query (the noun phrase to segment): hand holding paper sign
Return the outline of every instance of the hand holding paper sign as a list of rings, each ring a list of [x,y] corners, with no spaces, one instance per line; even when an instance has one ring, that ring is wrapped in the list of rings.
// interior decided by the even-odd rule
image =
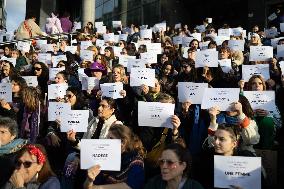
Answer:
[[[75,142],[76,140],[76,132],[72,130],[69,130],[67,133],[67,139],[70,141]]]
[[[0,99],[1,107],[7,110],[11,110],[11,106],[10,105],[6,100],[2,99]]]
[[[96,165],[94,166],[89,169],[88,170],[88,178],[86,180],[85,184],[88,182],[93,185],[93,182],[97,176],[101,171],[100,169],[100,165]]]

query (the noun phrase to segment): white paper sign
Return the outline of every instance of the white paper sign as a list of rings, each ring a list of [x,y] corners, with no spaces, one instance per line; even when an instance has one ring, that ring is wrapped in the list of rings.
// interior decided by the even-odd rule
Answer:
[[[201,33],[191,33],[190,35],[195,39],[197,39],[200,43],[201,39]]]
[[[6,58],[6,62],[7,61],[12,63],[15,68],[16,64],[16,58]]]
[[[63,114],[63,111],[67,111],[65,112],[71,111],[71,105],[70,103],[58,102],[49,102],[48,105],[49,103],[48,110],[48,121],[55,121],[57,119],[61,121],[63,117],[62,118]]]
[[[182,40],[182,46],[185,47],[189,47],[190,42],[195,38],[191,37],[183,37]]]
[[[100,47],[104,46],[105,43],[104,40],[97,39],[96,42],[96,46]]]
[[[138,104],[138,122],[139,126],[161,127],[173,128],[173,126],[171,122],[171,118],[174,114],[175,104],[167,103],[153,102],[149,102],[139,101]]]
[[[68,85],[66,84],[50,84],[52,85],[48,85],[48,100],[53,99],[60,98],[64,98],[65,94],[66,96],[66,91],[68,87]]]
[[[82,90],[89,90],[98,89],[99,87],[99,80],[95,77],[82,77]]]
[[[115,56],[117,56],[121,55],[122,49],[122,47],[114,46],[112,46],[114,53]]]
[[[229,73],[232,69],[231,63],[231,59],[221,59],[223,60],[218,60],[218,62],[221,68],[224,73]]]
[[[182,44],[183,40],[182,42],[183,37],[181,36],[174,36],[173,39],[173,44],[176,45]]]
[[[0,83],[0,99],[4,99],[7,102],[12,102],[12,87],[11,83]]]
[[[102,92],[102,96],[110,97],[114,99],[122,98],[124,97],[120,95],[120,93],[123,89],[123,83],[119,82],[120,83],[105,83],[100,85],[100,87],[103,93]]]
[[[271,39],[271,46],[274,48],[276,48],[280,39],[283,39],[284,37],[281,37],[277,38]]]
[[[175,24],[175,29],[180,29],[182,27],[181,24],[182,23],[177,23],[179,24]]]
[[[197,25],[195,28],[200,32],[202,33],[206,31],[206,27],[203,25]]]
[[[162,50],[161,43],[146,43],[147,51],[148,53],[161,54],[162,52]]]
[[[155,86],[155,69],[143,68],[133,68],[131,69],[130,78],[130,86],[141,86],[142,84],[153,87]]]
[[[62,61],[67,61],[67,59],[66,55],[58,55],[56,56],[52,56],[51,58],[53,65],[53,67],[56,67],[59,62]]]
[[[218,29],[218,36],[223,36],[230,37],[231,32],[229,28],[225,29]]]
[[[28,52],[30,51],[30,42],[18,41],[17,45],[17,49],[21,51]]]
[[[253,157],[231,156],[224,156],[214,155],[214,187],[219,188],[230,188],[231,185],[239,187],[245,189],[247,188],[252,189],[261,189],[261,157]]]
[[[226,40],[230,40],[230,37],[224,36],[217,36],[216,35],[215,40],[218,46],[222,45],[222,43]]]
[[[206,88],[208,88],[208,84],[206,83],[202,83],[184,82],[178,82],[178,94],[179,102],[185,102],[189,100],[192,104],[201,104],[202,102],[203,95],[205,91]]]
[[[121,165],[121,140],[119,139],[82,139],[80,145],[81,146],[80,153],[81,169],[88,169],[95,165],[100,165],[100,170],[115,171],[120,171]]]
[[[103,22],[95,22],[95,28],[97,28],[103,26]]]
[[[154,28],[159,32],[164,31],[166,31],[166,22],[162,23],[155,24]]]
[[[39,86],[38,85],[38,83],[37,76],[22,76],[20,77],[24,78],[28,86],[35,87]]]
[[[201,67],[206,67],[204,66],[213,67],[218,67],[218,51],[208,50],[204,50],[202,51],[197,51],[196,54],[196,61],[195,66],[196,68]]]
[[[242,65],[242,79],[247,82],[250,78],[251,76],[256,75],[260,75],[266,80],[270,79],[269,66],[269,64],[259,64],[255,65]]]
[[[101,34],[105,34],[106,32],[106,26],[100,26],[98,27],[97,28],[97,33]]]
[[[147,66],[144,64],[148,63],[144,60],[142,59],[128,59],[127,72],[131,72],[132,68],[144,68]]]
[[[42,44],[41,47],[41,52],[44,53],[49,52],[53,52],[54,48],[53,50],[53,44]]]
[[[239,96],[240,90],[239,88],[206,88],[204,93],[202,102],[201,107],[201,109],[208,109],[212,107],[217,106],[219,107],[221,111],[224,111],[229,110],[231,103],[236,102],[239,100]]]
[[[150,64],[155,63],[157,63],[157,54],[148,52],[144,53],[140,53],[141,59],[144,60],[145,60],[145,62]]]
[[[127,41],[128,35],[129,34],[120,34],[119,36],[119,40]]]
[[[72,54],[76,54],[75,53],[77,50],[77,46],[65,46],[65,52],[69,52],[68,51],[72,53]]]
[[[276,109],[275,100],[275,91],[244,91],[243,93],[244,95],[248,100],[249,101],[252,108],[253,109],[263,109],[269,111],[273,111]]]
[[[114,42],[115,41],[114,38],[114,33],[109,33],[107,34],[103,34],[104,41],[107,42]]]
[[[244,48],[245,40],[229,40],[228,43],[228,47],[233,51],[244,51]]]
[[[51,54],[49,53],[39,53],[38,56],[38,61],[41,62],[48,64],[51,64]]]
[[[121,55],[117,56],[119,57],[119,64],[123,65],[124,67],[128,67],[128,60],[131,59],[136,59],[136,56]]]
[[[81,49],[80,54],[81,59],[88,61],[93,61],[94,59],[93,54],[94,56],[94,52],[90,50],[82,50]]]
[[[273,20],[277,18],[277,17],[276,13],[272,13],[268,18],[268,20],[272,21]]]
[[[56,74],[61,71],[64,71],[66,69],[63,67],[59,68],[49,68],[49,79],[50,81],[54,81],[55,79]]]
[[[71,130],[75,131],[76,132],[87,132],[89,114],[89,110],[67,110],[63,110],[62,115],[61,125],[60,128],[61,132],[67,132]]]
[[[36,46],[39,48],[41,48],[42,45],[47,44],[47,40],[36,40]]]
[[[273,47],[269,46],[250,46],[250,52],[249,61],[269,61],[272,57],[273,59]]]
[[[283,32],[284,32],[284,23],[280,23],[280,31]]]
[[[266,38],[274,38],[278,35],[277,28],[271,28],[269,29],[265,29],[265,34]]]
[[[89,46],[93,46],[92,41],[81,41],[80,44],[80,50],[86,50]]]
[[[284,45],[277,45],[277,56],[278,58],[283,57],[284,57]]]
[[[208,49],[208,44],[209,46],[210,41],[204,41],[206,42],[201,42],[200,41],[199,46],[201,50],[205,50]]]
[[[243,28],[239,27],[237,28],[230,28],[230,31],[231,35],[236,36],[242,36],[243,30]]]
[[[152,39],[152,29],[143,29],[145,30],[140,30],[140,38],[145,39]]]
[[[118,28],[122,26],[121,21],[112,21],[112,24],[113,28]]]

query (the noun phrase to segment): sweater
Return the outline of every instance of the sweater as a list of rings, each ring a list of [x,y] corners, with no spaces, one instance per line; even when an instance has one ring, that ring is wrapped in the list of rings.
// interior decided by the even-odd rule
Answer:
[[[148,182],[144,188],[145,189],[166,189],[167,185],[166,181],[162,180],[161,176],[159,175],[157,176],[156,176]],[[190,179],[187,178],[184,184],[180,189],[203,189],[202,185],[198,182],[194,180]]]

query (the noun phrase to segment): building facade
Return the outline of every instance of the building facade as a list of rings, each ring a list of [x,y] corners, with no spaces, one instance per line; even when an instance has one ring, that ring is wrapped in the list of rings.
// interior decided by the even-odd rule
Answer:
[[[191,27],[201,24],[204,19],[211,16],[216,27],[220,27],[225,23],[229,24],[232,27],[242,26],[247,29],[250,29],[253,25],[258,25],[263,28],[273,24],[267,20],[267,17],[278,9],[283,13],[284,0],[216,0],[212,1],[206,0],[56,0],[27,0],[27,13],[31,10],[37,11],[37,13],[40,25],[44,23],[46,18],[51,11],[56,10],[61,14],[65,11],[70,12],[72,20],[97,21],[103,21],[107,25],[111,25],[111,21],[116,20],[121,20],[123,25],[138,24],[145,24],[152,25],[159,22],[167,21],[168,25],[173,25],[176,23],[180,23],[187,24]],[[94,8],[89,9],[94,6]]]
[[[6,0],[0,0],[0,25],[3,25],[1,26],[6,27],[6,21],[7,15],[5,7],[6,7]]]

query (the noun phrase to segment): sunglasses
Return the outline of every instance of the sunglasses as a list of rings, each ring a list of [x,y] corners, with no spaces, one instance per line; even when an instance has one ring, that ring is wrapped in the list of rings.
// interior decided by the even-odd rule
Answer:
[[[181,161],[174,161],[165,159],[162,159],[158,160],[159,167],[160,166],[164,166],[162,165],[166,164],[166,166],[172,168],[173,167],[175,163],[181,163]]]
[[[34,67],[34,70],[39,71],[43,68]]]
[[[22,164],[23,164],[24,168],[30,168],[33,163],[37,163],[38,162],[24,161],[26,162],[17,161],[16,164],[16,168],[19,169],[20,169]]]
[[[74,95],[68,94],[70,95],[65,95],[65,98],[71,99]]]

